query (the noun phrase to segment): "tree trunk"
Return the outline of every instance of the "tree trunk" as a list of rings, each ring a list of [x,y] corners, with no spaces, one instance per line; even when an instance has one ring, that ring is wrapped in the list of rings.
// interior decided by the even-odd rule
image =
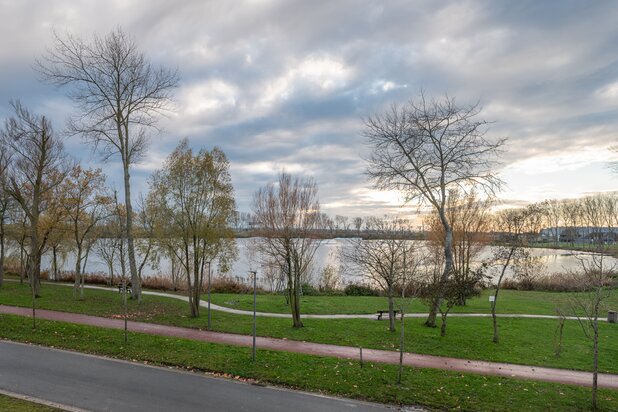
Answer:
[[[184,249],[184,259],[183,265],[185,268],[187,276],[187,296],[189,299],[189,310],[192,317],[196,317],[195,316],[193,305],[193,291],[191,288],[191,278],[192,274],[191,269],[191,260],[189,257],[189,248],[188,239],[183,239],[184,245],[183,244]]]
[[[495,343],[499,343],[499,339],[497,321],[496,312],[495,307],[496,309],[496,303],[495,299],[493,303],[492,301],[492,314],[493,334],[493,342]],[[497,291],[495,296],[497,297]]]
[[[299,283],[300,283],[300,278],[299,280],[295,273],[295,279],[293,287],[293,300],[291,301],[292,305],[293,327],[298,328],[304,327],[301,320],[300,311],[300,291],[301,287]]]
[[[592,409],[595,410],[597,409],[597,399],[598,377],[598,321],[596,315],[593,324],[594,328],[593,345],[593,372],[592,395]]]
[[[4,223],[0,221],[0,288],[3,284],[4,278],[4,258],[5,252],[4,231]]]
[[[38,215],[31,223],[31,237],[29,265],[29,277],[34,297],[36,298],[40,297],[40,274],[41,258],[39,241],[38,236]]]
[[[78,244],[76,252],[76,257],[74,281],[74,299],[77,299],[79,295],[81,300],[82,296],[80,292],[81,278],[81,255],[82,253],[80,244],[79,246]]]
[[[84,298],[84,292],[85,278],[82,271],[81,277],[80,290],[80,300],[83,300]]]
[[[291,255],[289,251],[290,246],[287,244],[288,251],[286,255],[287,264],[288,288],[290,300],[290,304],[294,328],[301,328],[303,325],[300,316],[300,280],[298,273],[293,264]]]
[[[132,208],[130,188],[130,181],[129,166],[126,161],[127,160],[123,158],[124,180],[126,216],[125,234],[127,242],[129,262],[129,266],[131,277],[132,290],[131,299],[137,299],[139,304],[141,301],[141,282],[138,275],[136,260],[135,256],[134,239],[132,229],[132,222],[133,218],[132,213]]]
[[[176,268],[175,260],[173,257],[171,260],[171,275],[172,287],[173,291],[176,291],[177,289]]]
[[[23,238],[20,244],[20,285],[23,285],[24,281],[26,265],[25,262],[24,251],[24,247]]]
[[[444,270],[440,280],[443,283],[447,281],[453,269],[453,258],[452,245],[453,235],[451,227],[446,219],[446,215],[442,209],[440,212],[440,219],[445,231],[444,255],[445,259]],[[427,319],[425,322],[425,326],[432,327],[436,327],[436,319],[439,307],[441,303],[442,297],[438,296],[433,304]]]
[[[392,285],[389,285],[387,290],[388,296],[388,300],[389,322],[389,331],[394,333],[395,329],[395,321],[394,308],[393,289]]]
[[[446,333],[447,317],[446,313],[443,313],[441,317],[441,329],[440,336],[442,337],[446,336]]]
[[[193,288],[192,311],[192,317],[199,317],[200,313],[200,297],[202,286],[202,277],[203,265],[200,265],[199,252],[199,245],[194,241],[194,280]]]
[[[502,280],[509,265],[513,255],[515,251],[515,247],[511,247],[506,261],[503,265],[500,276],[496,285],[496,290],[494,294],[494,300],[491,307],[492,311],[493,333],[493,343],[499,343],[499,338],[497,321],[496,310],[497,302]]]
[[[80,300],[84,300],[85,280],[85,269],[87,266],[87,262],[90,250],[90,247],[88,246],[85,251],[85,255],[83,258],[83,265],[81,265],[80,274],[80,280],[81,278],[80,287]]]
[[[52,248],[52,262],[53,270],[52,268],[53,276],[53,280],[57,282],[57,247],[55,244]]]
[[[402,304],[401,311],[400,334],[400,346],[399,361],[398,380],[398,384],[401,384],[403,372],[403,362],[405,337],[404,330],[404,321],[403,302]]]
[[[199,317],[199,294],[196,283],[197,283],[197,280],[194,276],[194,282],[193,287],[190,291],[191,297],[190,306],[191,304],[191,316],[194,317]]]

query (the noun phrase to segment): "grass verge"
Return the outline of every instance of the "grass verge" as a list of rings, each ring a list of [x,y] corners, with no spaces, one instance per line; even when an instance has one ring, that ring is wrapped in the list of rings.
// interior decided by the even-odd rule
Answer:
[[[447,337],[439,337],[439,330],[422,326],[423,319],[413,318],[406,319],[406,336],[405,347],[416,353],[482,360],[584,370],[590,370],[592,361],[591,342],[585,338],[577,321],[567,321],[564,328],[563,349],[560,358],[554,354],[558,322],[554,320],[536,319],[499,319],[501,341],[498,345],[492,342],[491,318],[459,318],[453,317],[448,320]],[[396,350],[399,346],[399,333],[388,332],[388,322],[365,319],[304,319],[304,328],[296,329],[291,327],[291,321],[287,319],[258,317],[257,322],[257,334],[262,336],[340,345],[388,350]],[[37,307],[41,308],[117,318],[122,316],[121,296],[117,293],[97,290],[87,290],[85,301],[73,300],[71,288],[58,285],[44,285],[43,296],[37,300]],[[129,313],[132,320],[200,329],[207,329],[206,311],[202,307],[202,316],[198,318],[188,317],[188,304],[179,300],[145,295],[141,306],[133,301],[129,301]],[[600,325],[600,370],[609,373],[618,373],[618,326],[604,323]],[[252,331],[252,320],[250,316],[237,315],[212,311],[212,330],[249,335]],[[0,303],[19,306],[29,306],[31,301],[28,287],[8,283],[0,289]]]
[[[570,411],[587,410],[590,402],[590,389],[582,387],[458,373],[428,369],[405,368],[401,386],[396,384],[397,366],[367,362],[362,369],[357,362],[325,357],[260,350],[256,362],[251,362],[250,348],[237,347],[141,334],[131,332],[128,345],[122,344],[122,332],[113,330],[41,320],[37,329],[33,331],[29,322],[23,317],[0,314],[0,338],[43,345],[159,365],[174,366],[187,369],[220,373],[227,377],[251,379],[266,383],[383,403],[409,405],[421,405],[434,409],[446,410],[455,409],[469,411],[522,411],[553,410]],[[600,390],[600,407],[605,410],[618,410],[618,394],[614,391]]]
[[[19,399],[0,394],[0,411],[23,412],[61,412],[62,410],[39,404],[32,402]]]

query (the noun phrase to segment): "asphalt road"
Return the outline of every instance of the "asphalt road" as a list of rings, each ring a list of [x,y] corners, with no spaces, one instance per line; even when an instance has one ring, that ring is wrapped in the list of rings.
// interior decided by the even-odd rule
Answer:
[[[386,411],[388,407],[345,399],[327,397],[277,388],[266,387],[193,373],[155,367],[24,344],[0,341],[0,391],[16,393],[89,411],[263,411],[268,412],[287,411]]]

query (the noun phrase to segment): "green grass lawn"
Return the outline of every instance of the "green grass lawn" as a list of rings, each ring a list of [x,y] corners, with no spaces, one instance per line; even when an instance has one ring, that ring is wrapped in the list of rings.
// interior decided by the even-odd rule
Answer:
[[[62,410],[55,408],[53,408],[35,403],[19,399],[14,398],[0,394],[0,411],[23,412],[59,412]]]
[[[123,343],[121,331],[40,320],[34,332],[29,322],[18,316],[0,315],[0,338],[33,343],[159,365],[171,365],[198,371],[208,371],[222,373],[228,377],[246,378],[283,386],[391,404],[420,405],[440,410],[489,411],[534,411],[541,410],[574,411],[589,410],[590,389],[582,387],[458,373],[429,369],[404,368],[402,385],[396,385],[397,367],[393,365],[366,363],[362,369],[356,361],[281,352],[259,350],[256,362],[251,361],[250,348],[237,347],[134,333],[130,333],[128,345]],[[601,389],[599,404],[602,410],[618,410],[618,392]]]
[[[568,312],[569,298],[574,295],[570,293],[507,290],[501,290],[498,299],[498,313],[532,314],[555,315],[557,306]],[[386,310],[388,306],[386,297],[346,296],[302,296],[301,301],[301,307],[302,313],[309,314],[374,314],[379,310]],[[211,301],[218,305],[243,310],[253,310],[253,294],[211,294]],[[289,313],[289,307],[285,303],[285,299],[282,295],[262,294],[257,297],[256,309],[261,312],[282,313]],[[469,300],[465,306],[456,306],[452,309],[452,313],[491,313],[488,296],[495,292],[492,290],[484,290],[480,296]],[[428,307],[421,299],[413,299],[407,303],[407,312],[428,312]],[[603,311],[611,308],[618,309],[618,293],[614,293],[604,304]],[[207,299],[205,294],[202,299]]]
[[[584,336],[577,321],[567,321],[564,332],[564,348],[561,358],[554,355],[555,332],[558,325],[556,320],[533,319],[499,319],[501,343],[495,345],[492,341],[491,318],[449,318],[447,337],[439,337],[439,330],[422,326],[423,319],[406,319],[406,351],[418,353],[554,367],[591,370],[591,344]],[[289,319],[257,317],[257,335],[297,340],[390,350],[398,349],[399,334],[388,332],[388,322],[368,319],[303,319],[305,328],[293,329]],[[116,292],[96,290],[86,290],[86,300],[74,301],[71,287],[44,284],[41,297],[37,301],[37,307],[41,308],[109,317],[120,317],[122,313],[121,296]],[[202,317],[196,318],[188,317],[188,303],[175,299],[144,295],[143,303],[139,307],[135,301],[129,301],[129,311],[131,319],[156,323],[203,329],[207,326],[206,310],[202,307]],[[602,323],[601,328],[600,355],[600,370],[618,374],[618,326]],[[212,330],[244,334],[252,334],[252,317],[212,311]],[[28,286],[15,283],[6,283],[0,290],[0,303],[19,306],[30,306],[31,299]],[[519,295],[529,292],[515,292]]]

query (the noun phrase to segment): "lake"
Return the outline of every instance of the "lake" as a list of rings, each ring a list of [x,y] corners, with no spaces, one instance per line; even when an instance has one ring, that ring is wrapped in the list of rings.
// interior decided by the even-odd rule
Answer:
[[[556,249],[538,248],[530,248],[531,256],[538,256],[543,263],[546,275],[581,269],[581,260],[591,260],[591,253]],[[339,252],[348,239],[325,239],[319,246],[314,258],[311,279],[312,283],[317,284],[320,275],[325,267],[330,265],[337,270],[341,270]],[[233,264],[230,271],[226,275],[242,280],[247,280],[250,270],[261,270],[258,260],[255,256],[251,256],[249,245],[252,240],[246,238],[236,239],[238,250],[238,258]],[[107,273],[107,267],[95,254],[91,252],[86,269],[87,273]],[[144,276],[162,275],[166,277],[169,273],[169,261],[162,260],[157,269],[147,265],[144,269]],[[74,256],[70,253],[61,264],[61,270],[74,270]],[[479,262],[490,257],[493,252],[493,247],[487,247],[480,255],[477,260]],[[344,284],[361,281],[358,277],[342,274],[342,280]],[[42,264],[44,269],[51,269],[51,257],[48,253],[44,258]],[[213,276],[222,276],[217,266],[213,263]],[[609,257],[608,264],[618,264],[618,260]],[[496,275],[498,268],[494,268],[489,275]]]

